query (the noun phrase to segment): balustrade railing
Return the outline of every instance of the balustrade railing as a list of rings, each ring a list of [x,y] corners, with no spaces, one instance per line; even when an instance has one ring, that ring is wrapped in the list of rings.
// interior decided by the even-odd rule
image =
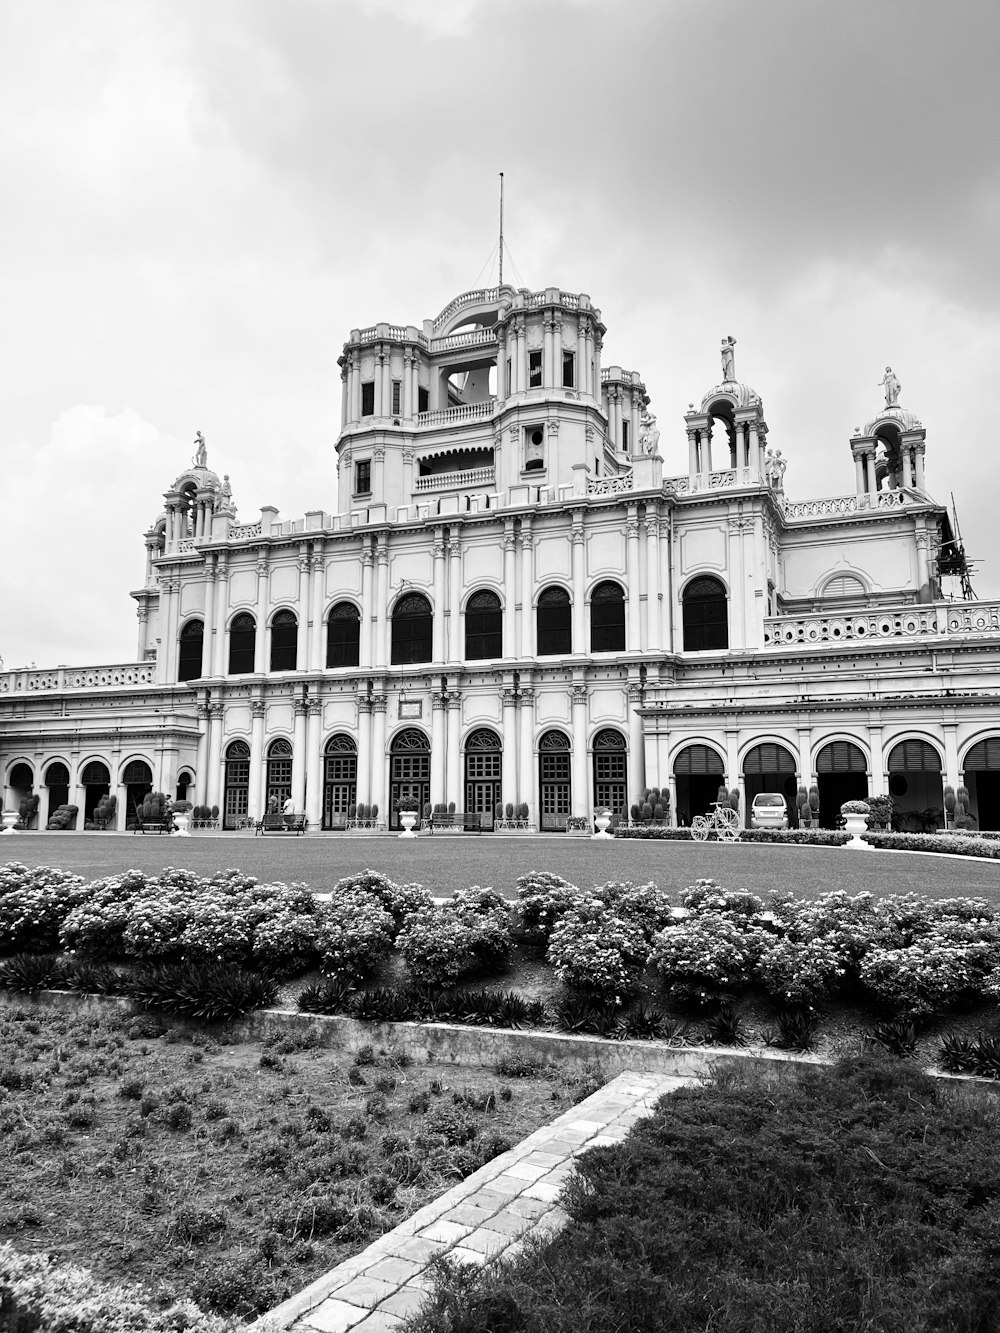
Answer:
[[[1000,602],[947,602],[825,615],[821,613],[806,615],[773,617],[764,620],[764,646],[780,648],[800,644],[808,646],[833,642],[860,642],[893,639],[922,639],[1000,633]]]
[[[0,694],[36,694],[52,691],[85,690],[156,684],[156,665],[154,661],[80,668],[58,667],[46,670],[24,669],[0,673]]]
[[[440,409],[418,413],[414,422],[418,428],[453,424],[457,422],[485,419],[492,417],[497,410],[497,398],[491,398],[478,403],[467,404],[446,409]]]
[[[475,346],[495,346],[498,340],[495,329],[476,329],[434,338],[431,342],[430,347],[431,352],[438,352]]]
[[[868,494],[833,497],[800,502],[783,501],[783,511],[787,519],[838,516],[904,507],[910,498],[905,490],[897,489],[878,492],[874,495]]]
[[[592,479],[587,482],[587,496],[609,496],[626,493],[633,490],[633,474],[629,472],[618,476]]]
[[[231,525],[229,529],[228,536],[230,540],[245,540],[262,536],[262,526],[260,521],[255,523],[240,525]]]
[[[414,492],[426,492],[440,490],[462,490],[475,486],[487,486],[492,487],[495,483],[495,469],[491,467],[482,467],[468,470],[438,474],[417,478],[414,483]]]
[[[440,313],[435,319],[432,326],[435,331],[443,326],[455,314],[471,305],[480,305],[497,304],[505,296],[514,296],[514,289],[504,285],[486,289],[476,289],[462,294],[451,301]]]

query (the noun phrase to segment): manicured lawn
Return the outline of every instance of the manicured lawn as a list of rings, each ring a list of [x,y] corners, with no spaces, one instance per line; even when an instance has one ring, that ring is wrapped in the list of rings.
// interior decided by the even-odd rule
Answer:
[[[745,889],[764,896],[773,887],[809,897],[836,890],[869,891],[878,896],[916,892],[939,897],[977,895],[1000,907],[1000,862],[882,851],[860,852],[838,848],[674,842],[601,842],[557,836],[519,837],[490,836],[397,838],[393,836],[356,838],[339,835],[278,839],[241,833],[225,836],[155,837],[105,834],[31,833],[3,839],[0,861],[19,860],[31,866],[48,864],[92,878],[133,868],[154,873],[171,864],[207,875],[232,866],[266,881],[301,881],[320,892],[329,891],[338,879],[370,867],[401,883],[416,881],[442,897],[474,884],[491,886],[513,898],[517,877],[534,870],[550,870],[584,887],[612,880],[653,881],[673,896],[699,878],[712,877],[729,889]]]
[[[103,1281],[141,1283],[157,1305],[190,1295],[205,1309],[251,1317],[300,1289],[446,1189],[593,1090],[592,1080],[558,1072],[513,1078],[479,1067],[413,1065],[380,1050],[352,1058],[326,1045],[330,1033],[312,1029],[269,1043],[230,1041],[223,1029],[191,1029],[109,1008],[55,1011],[25,1003],[0,1006],[0,1238],[22,1252],[45,1252],[87,1268]]]

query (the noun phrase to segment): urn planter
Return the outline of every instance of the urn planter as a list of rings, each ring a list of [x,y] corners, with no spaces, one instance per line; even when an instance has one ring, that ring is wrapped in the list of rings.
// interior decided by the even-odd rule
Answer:
[[[400,822],[403,827],[403,832],[398,835],[401,838],[414,838],[418,835],[412,831],[417,818],[417,813],[414,811],[400,811]]]
[[[862,813],[847,813],[843,815],[845,831],[851,835],[851,839],[843,846],[854,849],[874,850],[872,844],[865,841],[862,836],[868,829],[869,816]]]
[[[3,824],[1,837],[3,835],[13,834],[20,817],[17,811],[4,810],[0,816],[0,821]]]

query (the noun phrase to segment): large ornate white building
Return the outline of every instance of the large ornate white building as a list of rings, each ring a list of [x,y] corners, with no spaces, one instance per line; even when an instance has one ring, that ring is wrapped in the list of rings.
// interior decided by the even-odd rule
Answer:
[[[823,822],[831,823],[846,796],[891,791],[907,812],[941,809],[943,784],[967,784],[980,825],[1000,828],[1000,607],[942,598],[941,576],[952,549],[947,513],[925,491],[925,427],[899,403],[899,383],[887,369],[884,407],[851,438],[853,493],[833,499],[788,501],[781,450],[769,448],[762,399],[735,375],[733,339],[722,340],[722,379],[685,416],[682,430],[659,433],[640,374],[603,363],[604,325],[587,295],[505,287],[463,293],[420,327],[380,324],[352,331],[341,356],[342,428],[337,442],[339,510],[284,521],[267,505],[253,522],[237,522],[229,485],[208,468],[205,441],[165,495],[165,510],[147,532],[136,663],[0,673],[0,768],[7,807],[31,790],[41,794],[40,820],[67,801],[89,815],[104,792],[116,793],[122,828],[149,786],[221,807],[227,825],[290,794],[312,829],[341,828],[355,802],[377,803],[384,817],[406,795],[491,816],[497,802],[525,802],[540,829],[565,829],[567,817],[635,803],[645,785],[670,789],[672,820],[685,823],[713,799],[721,781],[742,793],[818,786]]]

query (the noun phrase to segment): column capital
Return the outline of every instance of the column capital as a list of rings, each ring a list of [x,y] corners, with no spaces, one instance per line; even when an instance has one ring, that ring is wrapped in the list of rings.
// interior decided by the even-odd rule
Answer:
[[[451,691],[446,695],[447,707],[449,711],[460,708],[462,701],[462,694],[458,691]]]
[[[456,537],[450,540],[449,547],[449,558],[454,559],[459,558],[462,553],[462,545],[460,540]]]
[[[303,716],[307,714],[309,706],[309,701],[302,698],[297,698],[293,700],[293,710],[296,717]]]
[[[432,553],[435,560],[444,560],[447,549],[443,540],[435,540],[432,547]]]
[[[370,697],[371,712],[376,713],[380,713],[385,714],[387,710],[387,697],[384,695],[374,695]]]
[[[384,462],[385,456],[385,448],[382,446],[375,446],[373,453],[374,460],[377,462]]]
[[[318,698],[310,698],[307,703],[309,715],[317,717],[321,715],[322,711],[322,700]]]
[[[644,691],[643,686],[637,682],[629,682],[626,687],[627,698],[630,705],[634,706],[642,703]]]
[[[380,565],[387,565],[389,560],[387,544],[383,540],[379,542],[376,551],[376,559]]]
[[[507,708],[512,708],[517,707],[519,700],[519,693],[511,687],[504,687],[501,691],[501,697],[502,707]]]
[[[638,520],[634,517],[630,517],[625,524],[625,534],[627,539],[633,539],[637,540],[639,535],[639,525]]]
[[[404,448],[402,451],[402,462],[406,465],[413,465],[415,458],[415,454],[413,448]]]
[[[261,578],[267,577],[269,570],[269,566],[266,560],[262,558],[258,558],[255,568],[256,575]]]
[[[581,705],[586,706],[589,695],[589,687],[583,683],[575,683],[571,686],[572,704],[575,706]]]
[[[359,694],[357,697],[357,703],[359,714],[370,714],[372,711],[372,700],[367,694]]]
[[[516,544],[516,539],[513,532],[505,532],[501,540],[501,546],[504,551],[514,551]]]
[[[373,550],[367,545],[362,548],[361,555],[361,565],[369,567],[373,566],[375,558]]]

